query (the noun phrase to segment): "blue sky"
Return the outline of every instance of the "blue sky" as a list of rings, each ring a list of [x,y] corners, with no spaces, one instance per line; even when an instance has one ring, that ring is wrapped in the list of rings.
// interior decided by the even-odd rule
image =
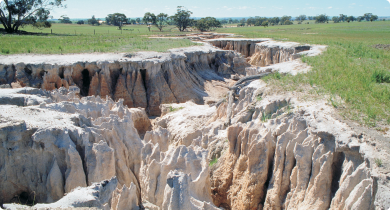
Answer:
[[[332,16],[342,14],[359,16],[369,12],[381,16],[390,16],[390,0],[326,0],[328,1],[308,0],[190,0],[175,1],[173,0],[140,0],[136,1],[122,0],[96,0],[92,1],[80,0],[66,0],[67,9],[55,9],[51,14],[55,19],[65,14],[71,18],[90,18],[93,14],[97,17],[104,18],[109,14],[117,12],[123,13],[128,17],[142,17],[145,12],[161,13],[162,12],[172,16],[175,12],[177,6],[184,6],[188,9],[193,12],[193,17],[204,17],[208,16],[217,17],[238,17],[261,16],[270,17],[288,15],[294,17],[303,14],[310,16],[321,14],[325,14]]]

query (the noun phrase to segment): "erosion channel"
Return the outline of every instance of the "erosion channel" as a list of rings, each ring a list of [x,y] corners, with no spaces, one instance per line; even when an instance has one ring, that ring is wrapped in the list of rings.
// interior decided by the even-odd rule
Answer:
[[[375,164],[376,148],[371,138],[334,117],[333,108],[324,100],[302,100],[294,94],[274,94],[260,78],[276,72],[295,75],[309,71],[311,67],[300,61],[301,56],[319,56],[327,46],[307,45],[291,42],[280,42],[268,39],[220,38],[216,39],[202,39],[204,45],[186,48],[172,49],[165,53],[145,52],[129,54],[21,55],[0,56],[0,203],[2,208],[11,209],[29,208],[34,209],[92,207],[99,209],[333,209],[390,209],[389,176],[381,172]]]

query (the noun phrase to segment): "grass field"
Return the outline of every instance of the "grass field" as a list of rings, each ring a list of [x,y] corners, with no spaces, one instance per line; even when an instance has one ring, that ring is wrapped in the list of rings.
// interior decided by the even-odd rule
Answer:
[[[18,54],[23,53],[44,54],[77,53],[106,52],[124,52],[147,51],[155,51],[162,52],[171,48],[186,47],[196,45],[188,40],[181,39],[177,40],[167,39],[149,39],[148,36],[153,35],[163,35],[177,33],[179,32],[173,27],[168,27],[164,28],[164,32],[158,32],[155,27],[149,32],[146,26],[125,26],[122,31],[117,29],[117,27],[104,25],[97,26],[70,24],[53,24],[52,28],[39,30],[32,27],[26,27],[22,30],[33,33],[32,35],[16,35],[0,34],[0,54]]]
[[[316,57],[306,57],[302,60],[313,67],[313,71],[295,77],[289,76],[282,77],[281,79],[274,78],[269,81],[288,90],[298,91],[304,84],[320,87],[316,89],[317,94],[330,95],[329,100],[332,105],[339,109],[346,118],[355,120],[369,126],[375,126],[378,122],[381,124],[390,124],[390,51],[385,49],[377,49],[372,46],[379,44],[390,44],[390,21],[376,21],[376,22],[316,24],[294,25],[288,26],[256,27],[224,28],[218,30],[218,32],[234,33],[242,35],[246,37],[267,37],[285,41],[296,41],[302,43],[329,45],[327,51],[321,55]],[[341,101],[336,100],[337,96],[341,97]]]
[[[328,45],[328,50],[318,57],[306,57],[302,59],[314,68],[311,72],[293,77],[288,76],[269,78],[270,82],[282,87],[286,90],[299,91],[301,86],[308,85],[315,87],[316,94],[329,96],[330,103],[341,111],[346,118],[355,120],[369,126],[374,126],[378,124],[390,124],[390,50],[377,49],[372,46],[379,44],[390,44],[390,21],[377,21],[375,22],[365,22],[317,24],[296,24],[287,26],[253,27],[220,28],[215,32],[228,33],[235,33],[250,38],[266,37],[286,41],[294,41],[302,43]],[[28,53],[75,53],[98,52],[131,52],[143,50],[164,51],[170,48],[191,46],[195,44],[187,40],[153,39],[146,38],[151,35],[172,35],[180,33],[175,28],[165,28],[165,32],[158,32],[154,27],[150,33],[145,26],[127,26],[123,29],[134,29],[121,31],[112,26],[99,26],[54,24],[52,28],[54,34],[50,34],[51,29],[38,30],[28,27],[23,30],[43,34],[29,35],[1,35],[0,53],[5,54]]]

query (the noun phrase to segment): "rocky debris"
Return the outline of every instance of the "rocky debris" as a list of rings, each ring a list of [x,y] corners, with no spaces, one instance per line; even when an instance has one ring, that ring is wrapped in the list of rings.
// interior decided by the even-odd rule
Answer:
[[[17,202],[23,196],[27,203],[36,202],[54,202],[63,197],[64,193],[70,193],[74,188],[90,186],[94,182],[99,182],[116,175],[120,189],[123,185],[130,186],[133,182],[140,202],[140,192],[138,177],[141,162],[140,155],[143,144],[137,133],[132,120],[132,114],[128,109],[124,109],[122,102],[115,102],[110,99],[104,101],[95,97],[81,98],[66,98],[74,94],[62,95],[68,100],[51,104],[47,100],[61,100],[57,93],[63,91],[67,93],[67,89],[59,89],[58,92],[53,92],[53,99],[49,98],[38,106],[21,107],[8,105],[0,106],[0,138],[1,144],[0,151],[0,189],[8,189],[1,192],[0,197],[3,202]],[[27,91],[34,93],[34,88],[18,90],[11,90],[20,92]]]
[[[152,126],[149,118],[145,111],[145,109],[141,108],[130,108],[129,110],[131,113],[132,118],[134,125],[134,126],[138,132],[138,133],[142,139],[143,137],[148,130],[149,132],[152,128]]]
[[[30,207],[18,204],[5,204],[4,206],[7,210],[28,209],[68,209],[87,207],[94,207],[98,209],[113,210],[126,209],[130,209],[134,210],[139,209],[139,207],[137,195],[137,191],[135,186],[132,182],[130,187],[128,188],[124,185],[122,189],[117,189],[118,182],[115,176],[111,179],[103,181],[98,183],[94,183],[88,187],[78,187],[73,190],[67,194],[62,198],[54,203],[46,204],[37,204],[32,207]]]
[[[164,152],[160,151],[160,144],[147,143],[142,150],[142,165],[140,175],[141,179],[140,182],[142,190],[142,199],[155,205],[163,209],[218,209],[213,205],[211,200],[209,171],[207,155],[208,151],[200,148],[191,146],[187,147],[182,145],[177,147],[171,147],[168,151]]]
[[[240,99],[235,101],[234,106],[240,109],[233,111],[233,119],[251,110],[250,118],[234,122],[227,129],[229,148],[218,161],[211,172],[211,182],[214,205],[230,209],[335,209],[351,208],[364,206],[364,209],[373,209],[375,204],[378,177],[371,175],[373,169],[372,162],[373,158],[366,154],[372,154],[371,148],[357,146],[360,140],[354,132],[346,125],[334,119],[324,111],[320,114],[318,110],[325,110],[330,108],[316,104],[306,104],[280,96],[258,100],[259,90],[265,87],[255,81],[240,90]],[[292,111],[292,104],[300,104],[299,112]],[[244,107],[247,111],[243,111],[241,107]]]

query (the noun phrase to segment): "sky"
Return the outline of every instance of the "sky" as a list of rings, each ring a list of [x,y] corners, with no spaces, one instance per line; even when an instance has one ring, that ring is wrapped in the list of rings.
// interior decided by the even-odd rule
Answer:
[[[66,0],[67,9],[54,9],[51,14],[55,20],[62,15],[67,15],[70,19],[83,18],[90,18],[93,14],[98,18],[103,18],[110,14],[118,12],[124,14],[128,17],[143,17],[144,13],[151,12],[156,14],[165,13],[172,16],[176,11],[177,6],[183,6],[194,13],[191,17],[248,17],[252,16],[271,17],[287,15],[294,17],[304,14],[308,16],[313,16],[321,14],[325,14],[329,16],[337,16],[341,14],[357,16],[361,16],[365,13],[372,13],[379,16],[390,16],[390,0],[328,0],[324,1],[312,0],[221,0],[184,0],[180,1],[168,0],[140,0],[136,1],[122,0],[87,0]]]

